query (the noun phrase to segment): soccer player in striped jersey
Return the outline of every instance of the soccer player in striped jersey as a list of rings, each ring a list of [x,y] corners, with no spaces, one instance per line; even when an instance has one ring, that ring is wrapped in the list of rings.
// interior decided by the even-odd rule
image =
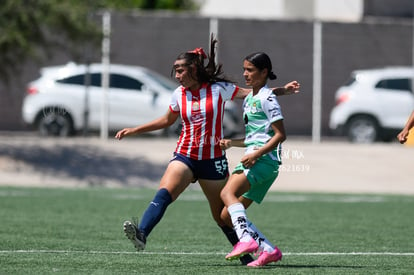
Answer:
[[[243,109],[243,114],[245,122],[245,138],[236,140],[223,139],[220,143],[223,150],[233,146],[246,147],[245,154],[233,172],[221,193],[221,197],[226,207],[222,210],[222,219],[232,225],[238,236],[239,240],[230,253],[225,256],[227,260],[237,259],[249,253],[260,251],[260,256],[255,260],[246,265],[256,267],[281,260],[282,256],[280,249],[272,244],[255,226],[247,217],[246,210],[254,200],[259,205],[278,175],[278,169],[281,162],[281,144],[286,138],[281,109],[276,97],[267,85],[267,79],[276,79],[276,75],[272,71],[272,65],[267,53],[257,52],[246,57],[243,64],[244,71],[243,75],[247,86],[251,86],[252,90],[244,100]]]
[[[220,198],[220,193],[228,177],[228,165],[224,150],[220,148],[219,142],[223,137],[222,121],[225,101],[237,98],[244,98],[250,90],[239,87],[223,76],[221,65],[215,64],[215,47],[218,40],[211,38],[209,57],[205,54],[202,48],[180,54],[174,63],[173,70],[175,77],[181,85],[174,91],[170,105],[165,115],[151,122],[132,128],[121,129],[114,138],[121,139],[126,136],[139,134],[164,128],[172,125],[181,115],[182,130],[174,153],[160,182],[158,191],[141,218],[140,223],[128,221],[124,222],[124,232],[138,250],[143,250],[146,244],[146,240],[152,230],[161,219],[169,205],[193,182],[198,181],[209,203],[213,218],[221,228],[230,242],[234,245],[239,241],[233,229],[225,224],[221,219],[220,215],[224,205]],[[275,88],[274,92],[279,95],[295,93],[298,89],[299,84],[294,80],[281,88]],[[240,260],[245,265],[253,259],[248,255]],[[204,59],[208,59],[207,65],[204,65]]]

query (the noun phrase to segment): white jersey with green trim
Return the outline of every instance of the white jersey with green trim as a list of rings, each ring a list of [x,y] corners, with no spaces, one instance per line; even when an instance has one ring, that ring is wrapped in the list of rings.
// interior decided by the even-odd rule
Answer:
[[[258,148],[263,146],[269,139],[273,137],[275,133],[271,127],[271,124],[276,121],[283,119],[280,106],[276,98],[276,95],[267,86],[263,86],[255,96],[251,91],[244,100],[243,107],[243,114],[245,125],[245,138],[244,142],[247,148],[245,153],[247,154]],[[268,154],[272,159],[281,162],[281,144],[279,143],[277,147]]]

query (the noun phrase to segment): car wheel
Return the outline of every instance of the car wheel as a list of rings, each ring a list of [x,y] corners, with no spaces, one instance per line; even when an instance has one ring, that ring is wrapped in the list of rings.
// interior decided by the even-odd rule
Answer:
[[[66,111],[59,110],[59,108],[51,108],[48,110],[43,112],[38,121],[38,130],[41,136],[58,136],[65,137],[69,136],[73,134],[73,124],[71,119],[69,115]]]
[[[378,126],[377,122],[373,118],[366,116],[360,116],[351,119],[347,125],[347,134],[350,141],[356,143],[372,143],[376,141],[378,136]]]

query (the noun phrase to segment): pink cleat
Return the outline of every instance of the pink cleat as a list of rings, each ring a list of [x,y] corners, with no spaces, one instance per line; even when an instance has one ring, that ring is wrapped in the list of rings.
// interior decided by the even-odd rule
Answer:
[[[262,251],[260,254],[260,255],[257,260],[254,261],[248,264],[247,265],[247,266],[252,267],[258,267],[263,266],[271,262],[276,262],[282,259],[282,254],[281,250],[277,247],[276,246],[274,251],[269,253],[270,252]]]
[[[232,260],[237,259],[247,254],[257,251],[257,250],[259,246],[255,240],[253,239],[252,239],[248,242],[240,242],[240,241],[235,245],[233,249],[230,253],[225,256],[226,260]]]

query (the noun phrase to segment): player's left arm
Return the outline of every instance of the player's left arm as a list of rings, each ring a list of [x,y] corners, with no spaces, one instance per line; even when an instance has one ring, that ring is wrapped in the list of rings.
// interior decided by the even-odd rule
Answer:
[[[272,123],[271,126],[275,134],[274,135],[271,139],[269,139],[267,143],[254,152],[255,155],[256,153],[256,159],[272,151],[277,147],[279,143],[281,143],[286,140],[286,135],[284,126],[283,122],[283,118]]]
[[[262,107],[269,121],[274,134],[263,146],[258,148],[251,153],[244,156],[241,161],[245,167],[250,167],[254,165],[257,160],[262,156],[272,151],[281,143],[286,139],[286,135],[280,106],[274,94],[270,94],[266,99],[267,100],[262,100]]]
[[[253,166],[260,157],[272,151],[277,147],[279,143],[281,143],[286,139],[286,135],[283,122],[283,118],[272,123],[271,126],[275,134],[274,135],[265,145],[259,148],[251,153],[246,155],[241,159],[241,163],[246,167],[249,168]]]
[[[272,88],[273,93],[278,96],[286,95],[290,95],[299,93],[300,85],[300,83],[296,81],[292,81],[288,83],[283,87],[280,87]]]

